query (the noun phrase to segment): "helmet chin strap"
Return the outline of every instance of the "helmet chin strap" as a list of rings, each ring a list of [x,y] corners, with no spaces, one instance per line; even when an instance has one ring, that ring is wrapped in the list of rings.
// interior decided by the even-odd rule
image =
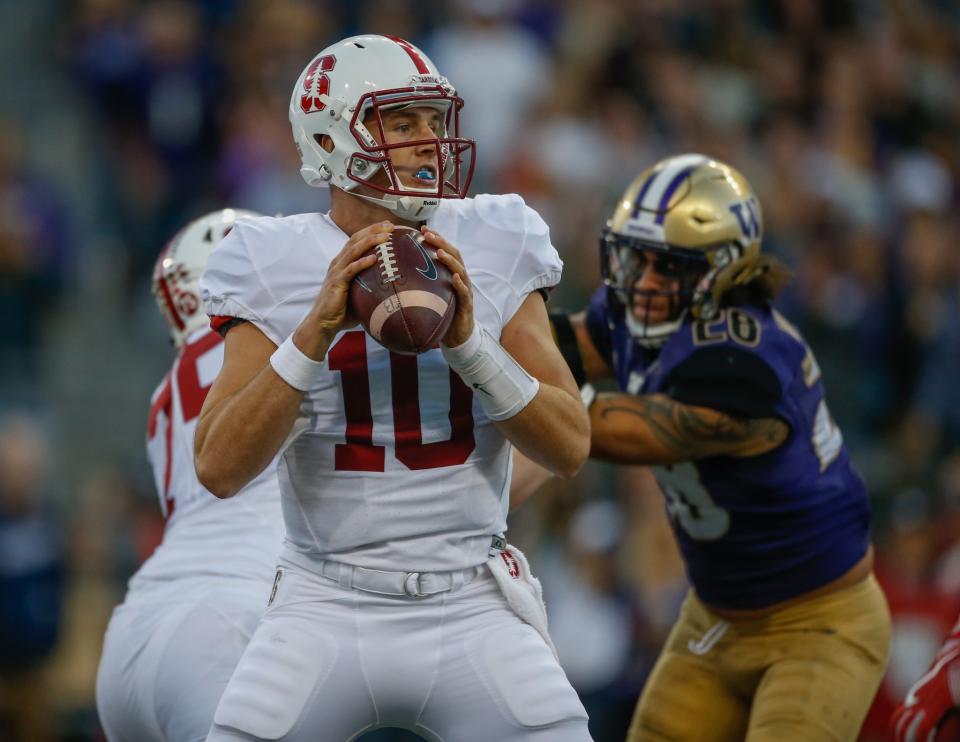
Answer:
[[[439,204],[424,204],[425,198],[410,196],[402,196],[387,198],[380,198],[352,191],[353,195],[387,209],[400,218],[411,221],[426,221],[435,211]]]

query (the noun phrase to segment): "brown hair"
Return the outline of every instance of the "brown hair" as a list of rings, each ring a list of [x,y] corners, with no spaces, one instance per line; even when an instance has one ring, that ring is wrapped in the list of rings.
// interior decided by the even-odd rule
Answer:
[[[746,284],[735,286],[725,293],[721,301],[721,306],[733,306],[741,304],[749,304],[763,306],[771,304],[791,279],[793,275],[792,271],[780,260],[774,256],[762,253],[758,258],[754,268],[756,275]]]

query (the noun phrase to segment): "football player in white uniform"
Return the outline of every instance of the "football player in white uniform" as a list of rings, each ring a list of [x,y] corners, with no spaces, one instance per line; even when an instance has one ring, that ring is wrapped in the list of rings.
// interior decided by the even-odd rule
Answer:
[[[199,478],[214,494],[229,498],[278,454],[286,537],[273,598],[217,709],[209,740],[349,740],[377,727],[403,727],[429,740],[588,740],[586,713],[551,650],[539,589],[521,554],[504,544],[512,445],[563,477],[575,475],[588,455],[589,424],[574,381],[551,337],[542,291],[558,283],[562,266],[543,220],[516,195],[466,197],[474,145],[458,135],[459,96],[421,51],[402,39],[369,35],[346,39],[322,51],[302,73],[292,94],[290,116],[306,182],[332,188],[332,211],[242,222],[209,261],[200,285],[213,325],[226,332],[224,365],[201,412],[195,447]],[[378,259],[363,254],[385,241],[396,224],[420,228],[453,273],[459,308],[439,348],[414,356],[392,354],[357,327],[346,303],[351,279]]]
[[[198,280],[212,250],[239,219],[260,215],[226,208],[191,222],[174,237],[158,258],[151,286],[177,349],[176,360],[151,399],[147,444],[162,511],[167,520],[162,544],[131,579],[125,601],[115,609],[105,636],[96,689],[97,710],[110,742],[190,742],[206,738],[218,700],[267,603],[283,530],[276,467],[268,467],[246,487],[241,496],[222,503],[199,484],[193,467],[193,439],[202,403],[223,361],[222,337],[211,330],[199,300]]]

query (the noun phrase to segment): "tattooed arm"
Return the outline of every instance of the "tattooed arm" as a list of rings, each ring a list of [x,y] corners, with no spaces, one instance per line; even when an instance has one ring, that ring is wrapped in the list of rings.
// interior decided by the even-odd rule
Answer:
[[[590,408],[591,438],[590,457],[631,465],[679,463],[715,455],[751,457],[773,450],[787,438],[790,426],[777,417],[741,417],[707,407],[678,402],[663,394],[640,396],[618,393],[599,395]],[[612,376],[611,369],[592,341],[587,328],[585,311],[568,318],[575,338],[584,377],[589,381]],[[512,511],[552,477],[550,473],[515,451],[510,501]],[[780,395],[776,379],[766,385],[758,383],[757,367],[748,365],[745,370],[752,372],[748,395],[769,400]]]
[[[618,393],[599,395],[590,408],[591,436],[590,457],[630,465],[648,465],[678,463],[720,454],[735,457],[749,457],[768,452],[783,443],[789,433],[789,426],[778,418],[753,419],[735,416],[708,408],[680,403],[663,394],[640,396]],[[551,477],[549,472],[515,451],[510,500],[512,510],[521,504]]]
[[[622,394],[601,394],[591,408],[591,457],[624,464],[663,464],[683,462],[716,455],[748,457],[768,452],[781,444],[789,433],[789,425],[777,418],[748,419],[734,416],[708,408],[683,404],[661,394],[642,396]]]

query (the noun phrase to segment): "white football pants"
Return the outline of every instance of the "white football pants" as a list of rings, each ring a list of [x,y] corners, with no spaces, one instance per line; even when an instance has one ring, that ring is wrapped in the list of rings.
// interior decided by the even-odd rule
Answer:
[[[101,723],[109,742],[196,742],[206,738],[218,702],[266,606],[270,590],[270,583],[250,582],[247,590],[231,591],[212,589],[203,599],[154,601],[120,605],[116,608],[107,629],[97,677],[96,702]]]
[[[378,727],[401,727],[412,731],[432,742],[520,742],[585,742],[589,740],[586,711],[543,638],[511,611],[486,566],[471,571],[463,588],[424,597],[386,596],[349,588],[285,562],[274,600],[266,612],[222,697],[208,741],[277,740],[312,742],[345,742]]]

